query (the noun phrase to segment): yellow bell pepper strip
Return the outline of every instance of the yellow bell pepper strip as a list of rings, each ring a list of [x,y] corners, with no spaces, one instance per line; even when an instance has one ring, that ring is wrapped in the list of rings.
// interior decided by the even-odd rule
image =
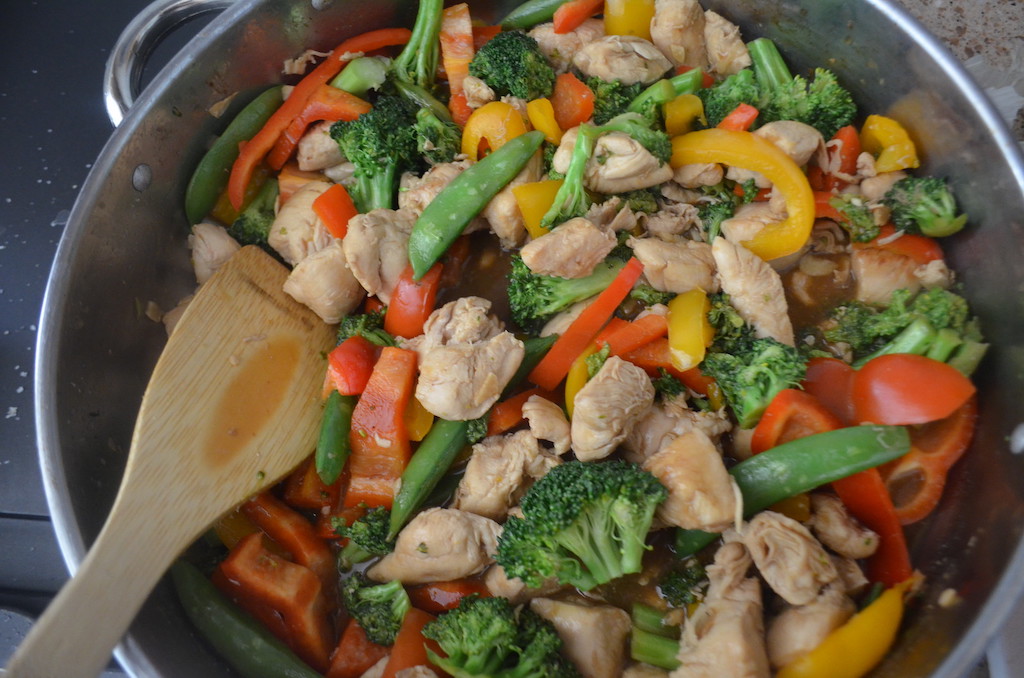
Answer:
[[[591,344],[588,348],[583,351],[573,362],[566,376],[565,385],[565,408],[571,420],[574,408],[574,400],[576,396],[589,379],[589,372],[586,358],[598,352],[598,348],[596,344]]]
[[[420,402],[414,395],[409,400],[404,415],[405,424],[410,441],[418,442],[422,441],[434,423],[434,415],[429,412]]]
[[[490,153],[495,151],[510,140],[527,132],[526,125],[520,113],[508,103],[497,101],[486,104],[473,112],[466,123],[462,136],[462,152],[475,162],[480,154],[480,143],[485,140]]]
[[[707,314],[710,309],[710,302],[705,292],[698,287],[673,298],[668,305],[668,336],[671,362],[676,369],[684,371],[696,366],[703,360],[706,348],[714,338],[714,331],[707,318]]]
[[[703,102],[696,94],[682,94],[665,103],[663,109],[666,131],[672,137],[691,132],[696,121],[700,121],[705,127],[707,123],[704,113]]]
[[[771,260],[796,252],[806,243],[814,223],[815,207],[813,192],[805,175],[799,166],[775,145],[749,132],[717,129],[706,129],[675,137],[672,141],[673,152],[669,163],[674,168],[693,163],[719,163],[758,172],[765,176],[784,197],[788,216],[785,220],[767,225],[752,238],[741,243],[764,260]]]
[[[890,588],[871,604],[853,617],[845,624],[829,634],[821,644],[809,653],[785,666],[776,674],[776,678],[859,678],[865,675],[885,656],[894,642],[904,610],[904,597],[916,580],[912,577]]]
[[[544,133],[546,141],[556,145],[560,143],[563,133],[556,119],[553,105],[548,98],[539,98],[528,102],[526,107],[529,120],[534,129],[539,130]]]
[[[900,123],[891,118],[879,115],[869,115],[862,128],[860,138],[862,148],[876,157],[875,168],[879,173],[919,167],[920,163],[914,143],[907,132]]]
[[[541,226],[541,219],[551,207],[557,194],[563,183],[562,179],[555,179],[521,184],[513,187],[512,191],[524,220],[525,227],[532,238],[538,238],[549,231]]]
[[[605,31],[606,35],[624,35],[635,36],[651,41],[650,25],[654,15],[655,0],[605,0],[603,13]]]

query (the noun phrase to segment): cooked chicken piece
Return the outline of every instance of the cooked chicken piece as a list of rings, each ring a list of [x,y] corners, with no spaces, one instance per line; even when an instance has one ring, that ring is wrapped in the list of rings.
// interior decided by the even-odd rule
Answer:
[[[577,302],[549,319],[540,332],[539,336],[544,337],[554,334],[562,334],[571,324],[593,301],[597,297],[592,297]]]
[[[526,429],[504,436],[491,436],[473,446],[472,453],[455,494],[452,507],[500,522],[504,520],[509,509],[517,503],[532,483],[560,462],[558,458],[541,450],[535,437]]]
[[[633,253],[644,266],[644,275],[652,286],[659,291],[679,294],[698,288],[710,293],[718,292],[718,282],[715,275],[715,264],[711,246],[706,243],[682,239],[675,242],[666,242],[658,238],[646,238],[630,238],[626,243],[633,249]]]
[[[870,583],[860,566],[855,560],[834,554],[828,554],[838,574],[838,584],[846,594],[853,597],[858,596],[865,592],[868,588]]]
[[[504,331],[504,324],[490,313],[491,302],[481,297],[470,296],[460,298],[445,304],[433,311],[424,324],[424,333],[418,341],[415,339],[405,343],[405,347],[419,351],[421,359],[428,349],[449,344],[476,343],[487,341]]]
[[[623,443],[626,459],[632,462],[641,464],[668,444],[675,438],[693,430],[699,430],[713,441],[717,441],[720,436],[733,428],[724,410],[710,411],[691,410],[681,398],[658,402],[632,427]]]
[[[667,163],[662,163],[641,145],[626,134],[615,132],[600,136],[595,144],[595,148],[585,170],[584,183],[587,188],[598,193],[613,194],[651,187],[668,181],[672,176],[672,167]],[[555,171],[563,173],[568,169],[572,152],[578,135],[578,128],[572,128],[565,133],[552,160],[552,165]]]
[[[354,163],[347,162],[343,162],[324,169],[322,173],[333,183],[339,183],[345,185],[346,187],[350,186],[354,183],[355,169]]]
[[[696,0],[655,0],[655,13],[650,26],[652,41],[671,62],[675,66],[683,65],[707,70],[708,60],[705,43],[705,12]]]
[[[417,584],[461,578],[478,574],[492,564],[501,528],[496,522],[474,514],[454,509],[431,508],[419,513],[400,531],[395,544],[395,549],[367,571],[368,576],[376,581],[384,582],[398,580],[405,584]]]
[[[497,99],[496,93],[482,80],[476,76],[466,75],[463,81],[463,88],[466,96],[467,106],[472,109],[479,108]]]
[[[745,577],[752,560],[741,542],[728,542],[716,551],[714,563],[706,568],[710,584],[705,601],[685,623],[678,656],[681,666],[670,674],[670,678],[770,678],[771,673],[764,641],[763,610],[760,583],[756,577]]]
[[[537,25],[527,33],[537,41],[540,49],[557,73],[563,73],[571,70],[574,56],[584,45],[595,41],[604,36],[604,25],[602,20],[590,18],[586,20],[577,28],[566,33],[559,34],[554,32],[553,22],[549,22]]]
[[[715,163],[693,163],[679,166],[674,171],[673,180],[685,188],[696,189],[705,186],[713,186],[721,182],[725,175],[722,165]]]
[[[619,608],[606,605],[596,605],[545,598],[535,598],[530,603],[530,609],[553,624],[563,643],[563,651],[584,678],[619,678],[627,655],[627,641],[631,628],[629,613]]]
[[[300,171],[316,171],[339,165],[345,161],[339,145],[330,135],[330,129],[333,123],[324,121],[312,126],[300,139],[297,146],[296,158]]]
[[[753,326],[758,337],[770,337],[790,346],[794,346],[794,334],[780,276],[770,265],[741,245],[732,243],[726,238],[718,237],[712,243],[712,251],[717,268],[722,291],[730,296],[730,300],[742,318]]]
[[[773,667],[780,668],[790,663],[818,647],[829,634],[847,621],[856,611],[856,607],[852,600],[838,587],[829,587],[811,603],[806,605],[789,607],[772,620],[768,627],[766,639],[769,658]]]
[[[748,50],[737,26],[712,10],[706,10],[705,15],[704,35],[706,46],[706,51],[711,71],[721,76],[726,76],[734,74],[751,65],[751,60]]]
[[[825,142],[821,134],[816,128],[801,122],[788,120],[770,122],[758,128],[754,134],[770,142],[782,151],[798,165],[804,166],[817,154],[821,157],[825,157]]]
[[[739,206],[733,216],[722,221],[721,226],[722,234],[730,241],[734,243],[741,243],[749,240],[756,236],[766,225],[781,221],[783,217],[774,211],[769,203],[763,202],[753,202]]]
[[[549,232],[527,243],[520,251],[524,263],[535,274],[554,276],[565,278],[582,278],[590,275],[597,264],[601,263],[617,244],[616,236],[610,231],[600,229],[585,218],[577,217],[564,222]]]
[[[838,573],[822,546],[801,523],[781,514],[771,511],[763,511],[750,520],[743,534],[743,539],[761,575],[773,590],[791,605],[805,605],[815,600],[822,588],[838,579]]]
[[[598,77],[606,81],[618,80],[627,85],[638,83],[652,83],[660,79],[673,65],[658,48],[648,40],[634,36],[609,35],[598,38],[583,45],[573,57],[573,64],[588,77]]]
[[[700,228],[700,222],[697,205],[685,203],[672,203],[665,206],[656,213],[645,216],[643,220],[644,227],[649,235],[672,243],[693,227]]]
[[[224,227],[208,222],[200,222],[192,227],[191,233],[188,237],[188,246],[191,251],[191,258],[196,279],[200,285],[206,282],[241,246],[227,231]]]
[[[615,356],[610,356],[596,375],[576,394],[571,425],[572,448],[580,461],[589,461],[608,457],[625,438],[630,429],[641,419],[654,402],[655,391],[650,379],[642,369]]]
[[[489,224],[492,231],[499,239],[503,248],[514,248],[520,246],[526,238],[527,234],[523,217],[512,189],[523,184],[539,181],[543,172],[543,157],[539,154],[535,154],[518,174],[500,191],[488,203],[480,214]]]
[[[875,176],[863,179],[859,185],[861,193],[865,199],[870,202],[881,200],[897,181],[908,176],[904,171],[894,171],[878,174]]]
[[[298,301],[306,305],[328,324],[336,323],[356,309],[365,296],[365,291],[348,267],[341,240],[335,239],[330,245],[306,257],[293,268],[283,286],[284,291]]]
[[[395,674],[395,678],[438,678],[438,674],[428,666],[424,665],[419,665],[399,670]]]
[[[668,491],[668,499],[657,507],[656,516],[665,523],[687,529],[697,529],[712,532],[722,532],[736,520],[738,488],[726,469],[720,453],[710,438],[697,428],[677,437],[643,463],[643,468],[658,478]]]
[[[592,205],[585,214],[585,218],[592,223],[602,229],[614,232],[631,231],[638,225],[637,217],[629,206],[618,196],[614,196],[603,202]]]
[[[858,522],[847,510],[841,499],[833,495],[822,493],[810,494],[812,514],[809,524],[816,537],[826,546],[842,556],[854,559],[868,558],[877,550],[879,543],[878,535]]]
[[[509,332],[505,331],[490,339],[474,343],[454,343],[420,352],[419,377],[416,387],[416,397],[427,410],[436,416],[449,420],[468,420],[480,418],[498,399],[520,365],[524,354],[523,343]]]
[[[532,395],[522,406],[523,417],[527,420],[530,432],[535,439],[548,441],[553,444],[552,454],[559,456],[568,452],[571,446],[570,425],[561,407],[547,399],[537,395]]]
[[[734,458],[741,460],[746,460],[753,456],[751,444],[753,433],[753,429],[744,429],[737,427],[732,430],[730,444],[730,450]]]
[[[524,119],[528,119],[527,100],[522,98],[511,95],[506,95],[501,97],[500,101],[509,105],[519,113]],[[534,158],[539,158],[539,156],[534,156]]]
[[[375,209],[368,213],[356,215],[350,219],[347,233],[343,241],[344,250],[349,267],[369,295],[375,295],[386,304],[390,301],[391,294],[408,263],[407,246],[410,234],[417,217],[416,213],[409,210]]]
[[[554,577],[547,579],[540,588],[529,588],[518,578],[509,578],[501,565],[496,563],[485,572],[483,579],[485,585],[492,596],[508,598],[513,605],[519,605],[525,603],[534,598],[553,594],[563,588]]]
[[[891,251],[879,248],[855,248],[851,255],[852,271],[857,284],[855,296],[858,301],[876,305],[887,306],[894,291],[905,288],[914,293],[922,287],[920,281],[914,274],[919,265],[911,258]]]
[[[382,678],[385,670],[390,658],[390,655],[386,655],[378,661],[361,675],[360,678]]]
[[[648,664],[640,663],[634,663],[627,667],[623,673],[621,678],[668,678],[669,674],[666,670]]]
[[[420,177],[410,174],[402,175],[401,188],[398,194],[398,202],[400,209],[405,209],[418,214],[422,213],[425,208],[450,182],[471,164],[466,159],[453,162],[437,164],[430,168]]]
[[[280,207],[268,233],[268,243],[288,264],[295,265],[314,252],[329,245],[334,239],[312,208],[313,201],[329,188],[330,183],[317,181],[311,181],[301,187]]]
[[[952,285],[954,277],[953,271],[948,266],[944,260],[940,259],[936,259],[918,267],[914,270],[914,275],[925,289],[930,289],[935,287],[948,288]]]

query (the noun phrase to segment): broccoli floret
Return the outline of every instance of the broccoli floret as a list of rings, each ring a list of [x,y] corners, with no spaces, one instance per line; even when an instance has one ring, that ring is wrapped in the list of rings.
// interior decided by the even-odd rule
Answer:
[[[587,368],[588,380],[593,378],[602,368],[610,355],[610,344],[604,343],[601,349],[587,356],[584,360]]]
[[[640,83],[625,85],[619,80],[607,81],[595,76],[586,78],[585,84],[594,92],[594,105],[593,122],[598,125],[602,125],[617,116],[626,112],[630,104],[644,89],[644,85]]]
[[[731,303],[728,295],[724,293],[716,293],[709,296],[710,308],[707,315],[708,320],[714,331],[714,341],[711,347],[711,351],[731,353],[746,350],[755,337],[752,327],[748,325]]]
[[[743,69],[710,88],[699,90],[698,95],[703,102],[705,118],[709,127],[715,127],[742,102],[756,107],[760,105],[761,95],[753,72],[749,69]]]
[[[394,541],[388,539],[390,516],[390,510],[384,507],[375,507],[368,510],[363,516],[349,525],[339,518],[332,518],[332,525],[336,534],[349,540],[338,554],[338,564],[340,569],[347,571],[354,565],[390,553],[394,548]]]
[[[851,194],[838,194],[829,199],[829,205],[838,211],[845,218],[837,223],[848,232],[851,239],[855,242],[868,242],[877,238],[880,232],[880,226],[875,223],[873,215],[861,196]]]
[[[883,198],[883,203],[892,210],[892,221],[897,228],[912,233],[919,233],[932,237],[942,237],[954,234],[962,229],[966,223],[968,217],[964,214],[957,216],[957,208],[955,199],[945,180],[935,177],[907,177],[896,182]]]
[[[722,202],[711,202],[703,204],[698,210],[698,218],[700,219],[702,228],[705,233],[705,241],[711,244],[721,231],[721,223],[727,219],[732,218],[735,214],[735,203],[726,201]]]
[[[555,73],[540,49],[535,39],[520,31],[505,31],[496,35],[477,51],[469,65],[469,75],[480,78],[500,97],[510,95],[527,100],[550,96],[555,82]]]
[[[355,181],[350,191],[360,212],[367,212],[373,209],[393,207],[398,179],[402,171],[418,167],[420,161],[415,127],[417,107],[402,97],[382,94],[377,100],[372,110],[351,121],[339,121],[331,126],[330,134],[339,145],[343,154],[355,167]]]
[[[672,569],[661,578],[658,587],[662,597],[673,607],[684,607],[702,601],[707,590],[709,583],[705,569],[697,559],[692,557],[687,559],[679,566]]]
[[[636,465],[622,461],[598,462],[570,461],[553,469],[528,490],[521,503],[523,517],[510,517],[500,537],[496,559],[510,577],[519,577],[527,586],[538,587],[549,577],[556,577],[559,582],[587,590],[627,574],[640,572],[643,553],[647,548],[645,541],[656,507],[667,498],[667,490],[656,478]]]
[[[338,345],[353,336],[360,336],[379,346],[393,346],[397,345],[395,338],[389,333],[383,329],[386,309],[362,314],[347,316],[340,321],[337,337]]]
[[[484,439],[487,435],[489,416],[489,412],[476,419],[468,421],[467,426],[466,436],[468,444],[473,445]]]
[[[857,111],[852,95],[838,83],[833,72],[821,68],[815,69],[813,80],[809,82],[801,76],[793,76],[774,43],[765,37],[749,42],[748,47],[760,93],[760,102],[749,102],[759,108],[758,125],[780,120],[795,120],[815,127],[826,139],[830,139],[839,128],[851,124]]]
[[[610,258],[597,265],[591,275],[582,278],[570,279],[544,275],[534,274],[518,254],[512,256],[508,284],[508,296],[512,317],[522,330],[535,333],[552,316],[579,301],[600,293],[612,282],[624,265],[622,260]]]
[[[434,165],[451,162],[461,151],[461,130],[455,123],[439,119],[429,108],[422,108],[417,112],[415,125],[418,152],[430,165]]]
[[[765,409],[777,393],[783,389],[797,387],[805,376],[806,366],[803,358],[797,349],[770,338],[755,338],[745,345],[738,346],[731,352],[709,352],[701,365],[702,372],[715,379],[741,428],[749,429],[755,426]]]
[[[276,179],[268,179],[262,186],[253,200],[239,215],[227,229],[228,234],[243,245],[257,245],[268,247],[268,237],[270,229],[275,217],[274,209],[279,191]]]
[[[673,398],[687,393],[687,388],[683,382],[663,368],[659,368],[659,377],[652,379],[652,383],[655,389],[656,393],[664,398]]]
[[[666,304],[675,296],[673,293],[660,291],[648,284],[638,284],[629,292],[629,298],[639,302],[649,307],[658,304]]]
[[[392,71],[396,79],[428,90],[434,87],[440,50],[439,40],[444,0],[421,0],[410,39],[392,65]]]
[[[660,208],[657,201],[660,194],[655,187],[645,189],[638,189],[617,195],[633,212],[639,212],[647,214],[652,214],[658,212]]]
[[[652,126],[647,119],[637,113],[627,113],[618,116],[597,128],[598,133],[618,132],[627,134],[643,146],[663,164],[669,162],[672,154],[671,140],[665,132]]]
[[[480,598],[476,596],[470,596],[461,600],[458,607],[441,615],[423,627],[423,635],[437,643],[446,656],[442,657],[432,650],[427,650],[430,661],[457,678],[486,677],[490,678],[575,677],[579,673],[558,653],[563,643],[552,625],[535,613],[526,608],[517,611],[505,597]]]
[[[411,608],[411,602],[407,593],[400,581],[393,581],[383,584],[377,584],[362,573],[355,573],[344,581],[341,592],[343,601],[347,610],[357,621],[372,642],[387,646],[393,645],[406,613]]]

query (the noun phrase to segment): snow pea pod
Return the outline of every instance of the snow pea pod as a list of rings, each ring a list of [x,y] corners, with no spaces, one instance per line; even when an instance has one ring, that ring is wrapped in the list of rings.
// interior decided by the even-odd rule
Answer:
[[[196,224],[209,213],[226,186],[232,165],[239,154],[239,144],[253,137],[282,103],[282,86],[276,86],[265,90],[239,112],[203,157],[194,171],[186,190],[185,199],[185,212],[190,224]]]
[[[748,517],[784,499],[882,464],[906,454],[910,449],[910,439],[906,428],[899,426],[864,425],[845,428],[807,436],[783,444],[756,455],[734,466],[729,472],[735,480],[743,496],[744,515]],[[692,554],[714,541],[720,535],[699,530],[681,530],[676,535],[676,553],[680,558]]]
[[[323,678],[307,665],[261,624],[235,606],[193,565],[179,560],[171,568],[172,579],[178,596],[191,622],[219,653],[245,678]]]
[[[351,452],[349,438],[352,416],[356,400],[355,396],[343,396],[335,389],[327,399],[315,454],[315,464],[317,472],[324,484],[331,485],[338,479]]]
[[[485,208],[489,201],[518,174],[538,150],[544,138],[542,132],[535,130],[510,140],[499,148],[461,173],[430,202],[417,220],[412,230],[408,244],[409,259],[414,271],[414,279],[419,280],[440,258],[474,218]]]
[[[543,22],[551,21],[558,7],[568,0],[527,0],[509,13],[500,23],[504,30],[516,29],[527,29]]]

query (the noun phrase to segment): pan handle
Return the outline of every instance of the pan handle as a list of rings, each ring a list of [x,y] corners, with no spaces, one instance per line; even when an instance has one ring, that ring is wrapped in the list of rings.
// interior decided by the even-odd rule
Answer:
[[[170,31],[195,17],[212,12],[222,12],[238,0],[155,0],[141,11],[124,29],[116,42],[106,63],[103,86],[103,97],[109,119],[115,127],[119,125],[138,94],[142,69],[153,50]]]

